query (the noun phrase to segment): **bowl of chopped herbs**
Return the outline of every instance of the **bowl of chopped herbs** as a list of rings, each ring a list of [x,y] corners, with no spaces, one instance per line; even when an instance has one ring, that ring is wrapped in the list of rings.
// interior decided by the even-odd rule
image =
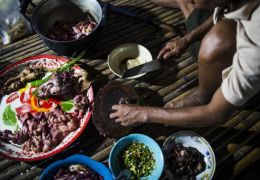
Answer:
[[[141,134],[131,134],[118,140],[113,147],[110,153],[109,158],[109,166],[115,179],[120,175],[123,170],[129,170],[131,175],[129,179],[138,180],[152,180],[159,179],[162,173],[164,166],[164,159],[162,151],[160,147],[153,139],[148,136]]]

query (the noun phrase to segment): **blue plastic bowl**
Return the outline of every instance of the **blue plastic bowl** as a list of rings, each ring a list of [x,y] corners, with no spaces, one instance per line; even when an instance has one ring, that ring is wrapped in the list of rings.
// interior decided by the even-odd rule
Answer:
[[[83,155],[74,155],[62,160],[60,160],[53,163],[46,168],[43,172],[40,177],[40,180],[51,180],[56,173],[57,173],[60,168],[68,166],[75,164],[79,164],[84,165],[95,171],[100,175],[103,176],[104,180],[114,180],[110,171],[106,166],[99,162],[91,159],[87,156]]]
[[[144,143],[149,149],[153,154],[155,161],[155,167],[154,169],[149,176],[144,177],[141,179],[150,180],[155,180],[159,179],[163,171],[164,165],[164,157],[161,149],[157,143],[151,138],[145,135],[141,134],[131,134],[129,135],[124,137],[118,140],[118,141],[113,147],[110,153],[109,158],[109,168],[111,169],[113,177],[116,178],[119,174],[122,169],[120,165],[120,161],[121,155],[123,150],[132,143],[135,142]]]

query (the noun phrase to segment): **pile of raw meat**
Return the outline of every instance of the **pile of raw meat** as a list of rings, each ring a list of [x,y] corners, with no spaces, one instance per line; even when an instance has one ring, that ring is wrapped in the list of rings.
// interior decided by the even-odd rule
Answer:
[[[64,21],[56,21],[53,25],[49,30],[47,36],[52,39],[61,41],[74,40],[81,39],[79,38],[85,37],[91,33],[95,28],[96,26],[96,22],[91,19],[89,19],[85,21],[81,21],[76,24],[69,24]]]
[[[23,151],[46,152],[51,150],[61,143],[64,138],[70,133],[78,129],[81,121],[85,114],[89,104],[88,98],[84,95],[89,86],[89,85],[86,79],[87,75],[85,71],[80,72],[79,74],[75,74],[74,71],[65,71],[52,74],[49,79],[37,88],[36,94],[38,98],[45,99],[52,98],[62,100],[73,99],[73,104],[74,108],[69,112],[64,112],[58,104],[53,103],[50,112],[38,112],[33,114],[29,112],[17,116],[19,121],[22,125],[19,131],[13,133],[8,130],[0,131],[0,140],[7,142],[11,142],[22,146]]]
[[[24,114],[19,116],[19,119],[22,124],[22,129],[14,134],[11,131],[7,130],[0,132],[0,139],[4,141],[11,141],[16,144],[22,145],[22,149],[26,151],[41,152],[47,152],[55,148],[70,132],[75,131],[79,126],[81,118],[82,119],[88,104],[88,101],[86,97],[82,95],[77,95],[74,99],[75,110],[71,113],[68,113],[61,110],[59,106],[54,107],[51,111],[45,113],[43,112],[39,112],[34,115],[28,112]]]

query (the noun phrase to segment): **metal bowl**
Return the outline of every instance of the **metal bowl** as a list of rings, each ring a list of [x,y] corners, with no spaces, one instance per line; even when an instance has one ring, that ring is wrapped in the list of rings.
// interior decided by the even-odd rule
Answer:
[[[102,23],[105,18],[105,12],[107,9],[102,10],[101,6],[97,0],[47,0],[43,1],[38,5],[34,9],[31,17],[28,17],[26,12],[29,4],[30,0],[28,1],[24,1],[21,5],[21,11],[27,19],[29,19],[33,28],[38,35],[42,38],[49,48],[60,54],[65,55],[70,55],[76,52],[84,50],[91,46],[96,40]],[[46,36],[47,32],[53,25],[56,21],[60,20],[64,20],[68,23],[75,23],[80,21],[86,19],[87,14],[91,15],[97,24],[94,30],[88,35],[84,37],[80,38],[76,40],[68,40],[60,41],[52,39]]]

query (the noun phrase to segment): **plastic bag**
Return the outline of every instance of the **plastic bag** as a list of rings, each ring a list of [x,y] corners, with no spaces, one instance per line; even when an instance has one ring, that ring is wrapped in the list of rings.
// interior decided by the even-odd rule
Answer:
[[[20,14],[19,9],[20,4],[19,0],[0,0],[0,45],[5,44],[7,44],[18,40],[22,37],[32,32],[32,29],[29,22],[24,18],[22,14]]]

